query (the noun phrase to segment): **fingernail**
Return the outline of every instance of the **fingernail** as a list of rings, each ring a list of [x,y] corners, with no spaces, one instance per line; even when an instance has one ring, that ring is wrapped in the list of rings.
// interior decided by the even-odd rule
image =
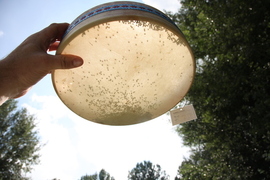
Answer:
[[[83,63],[84,62],[80,59],[74,59],[73,61],[73,65],[76,67],[81,66]]]

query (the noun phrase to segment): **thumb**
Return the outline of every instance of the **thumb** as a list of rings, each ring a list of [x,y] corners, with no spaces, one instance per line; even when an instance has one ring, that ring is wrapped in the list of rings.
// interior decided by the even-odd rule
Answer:
[[[83,59],[77,56],[71,55],[54,55],[56,56],[52,56],[50,61],[51,69],[51,70],[60,69],[69,69],[78,67],[82,65],[83,63]]]

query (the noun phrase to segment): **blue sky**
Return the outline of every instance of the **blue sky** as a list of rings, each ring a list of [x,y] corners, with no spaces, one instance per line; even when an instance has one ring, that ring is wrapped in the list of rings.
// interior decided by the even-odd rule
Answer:
[[[167,114],[148,122],[136,125],[120,127],[100,125],[80,118],[65,107],[56,94],[53,88],[50,75],[48,75],[31,89],[27,95],[19,99],[20,106],[25,107],[36,116],[36,121],[42,143],[45,144],[40,153],[42,155],[40,165],[34,166],[33,172],[28,175],[35,180],[49,180],[55,178],[63,180],[70,180],[77,179],[86,174],[93,174],[103,168],[118,180],[126,179],[128,173],[137,163],[145,160],[149,160],[160,165],[173,179],[182,160],[188,153],[188,149],[182,146],[181,138],[175,133],[174,128],[170,123],[170,118]],[[110,1],[102,0],[60,0],[56,1],[52,0],[43,1],[33,0],[0,0],[0,59],[4,58],[26,38],[30,35],[40,30],[54,22],[71,22],[80,14],[92,7]],[[179,0],[144,0],[136,2],[143,2],[159,9],[176,12],[180,5]]]

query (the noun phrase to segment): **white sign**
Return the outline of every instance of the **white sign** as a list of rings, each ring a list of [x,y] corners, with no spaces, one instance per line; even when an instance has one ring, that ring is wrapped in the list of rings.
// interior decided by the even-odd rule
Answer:
[[[172,125],[176,125],[179,124],[192,120],[197,119],[197,114],[196,116],[195,110],[193,106],[194,105],[187,105],[181,108],[175,109],[171,111],[170,112],[171,117]]]

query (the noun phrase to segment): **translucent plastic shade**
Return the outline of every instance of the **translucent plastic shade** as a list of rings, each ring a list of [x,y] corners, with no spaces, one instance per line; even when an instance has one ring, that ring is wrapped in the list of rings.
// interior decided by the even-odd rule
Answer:
[[[63,44],[62,43],[57,53],[60,54],[72,54],[80,56],[84,59],[84,65],[78,68],[67,70],[57,70],[53,72],[53,84],[58,95],[67,107],[80,116],[88,120],[102,124],[115,125],[126,125],[140,123],[157,117],[165,113],[177,104],[185,95],[188,91],[192,83],[194,76],[194,60],[190,48],[182,34],[158,23],[147,19],[139,20],[130,19],[118,20],[113,20],[97,23],[94,25],[80,29],[78,33]]]

